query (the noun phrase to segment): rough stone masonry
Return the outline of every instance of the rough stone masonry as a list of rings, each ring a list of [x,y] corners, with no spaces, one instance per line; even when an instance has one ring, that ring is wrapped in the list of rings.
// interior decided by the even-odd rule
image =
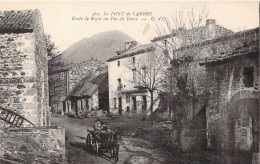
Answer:
[[[8,109],[24,117],[34,124],[33,128],[29,123],[24,123],[21,128],[11,130],[18,136],[26,136],[36,141],[48,150],[56,152],[59,154],[65,154],[65,146],[61,146],[65,144],[65,133],[64,129],[50,126],[50,112],[49,105],[48,82],[48,70],[47,51],[44,36],[44,32],[40,12],[37,10],[24,10],[22,11],[8,11],[0,12],[0,105],[4,108]],[[0,127],[9,127],[10,125],[0,120]],[[8,141],[3,138],[2,144]],[[6,155],[5,153],[0,150],[0,154]],[[2,130],[1,133],[10,134]],[[19,151],[14,149],[11,151]]]

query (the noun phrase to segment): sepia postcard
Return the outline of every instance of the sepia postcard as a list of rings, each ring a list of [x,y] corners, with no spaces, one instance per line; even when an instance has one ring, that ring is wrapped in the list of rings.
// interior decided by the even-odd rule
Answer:
[[[239,1],[73,1],[4,1],[0,0],[0,164],[114,164],[260,164],[260,121],[259,30],[259,2]]]

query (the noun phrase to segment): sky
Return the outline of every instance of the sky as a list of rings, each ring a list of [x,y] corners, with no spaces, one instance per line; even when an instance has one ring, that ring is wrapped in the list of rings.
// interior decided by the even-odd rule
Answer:
[[[120,30],[139,42],[144,44],[147,43],[156,36],[155,29],[155,24],[159,24],[162,17],[171,17],[171,15],[181,10],[193,7],[194,9],[198,9],[204,6],[209,10],[209,14],[208,18],[215,19],[217,24],[225,27],[235,32],[249,29],[259,27],[259,2],[220,2],[191,2],[187,1],[183,2],[171,1],[151,1],[137,2],[139,1],[125,2],[121,1],[109,2],[80,1],[76,2],[69,1],[63,2],[48,2],[26,2],[20,1],[16,2],[0,1],[0,10],[18,10],[39,9],[42,15],[43,24],[45,33],[50,34],[54,42],[62,52],[74,43],[79,41],[84,38],[92,36],[101,32],[113,30]],[[95,18],[101,18],[101,20],[91,20],[92,13],[96,13]],[[132,18],[138,18],[138,20],[129,20]],[[90,19],[85,20],[86,16]],[[84,20],[75,20],[81,18]],[[108,20],[103,20],[104,18],[108,18]],[[123,16],[124,20],[120,20]]]

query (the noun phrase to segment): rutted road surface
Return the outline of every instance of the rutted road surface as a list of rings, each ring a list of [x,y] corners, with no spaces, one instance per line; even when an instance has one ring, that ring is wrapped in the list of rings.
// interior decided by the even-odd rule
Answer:
[[[93,129],[94,119],[90,119],[88,118],[84,119],[68,118],[61,116],[58,117],[52,117],[52,125],[55,125],[63,127],[66,129],[66,136],[68,137],[68,141],[66,144],[66,152],[69,163],[74,164],[83,164],[87,163],[94,164],[107,164],[114,163],[113,159],[109,158],[108,152],[101,156],[98,156],[87,151],[86,150],[86,146],[85,142],[87,133],[87,129]],[[165,159],[153,150],[148,142],[138,139],[130,137],[121,137],[119,144],[120,144],[119,153],[119,164],[155,164],[164,163]]]

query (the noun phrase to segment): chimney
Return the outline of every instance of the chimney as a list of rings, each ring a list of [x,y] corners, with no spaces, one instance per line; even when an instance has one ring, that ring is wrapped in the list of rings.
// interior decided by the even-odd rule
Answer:
[[[125,41],[125,53],[129,48],[130,46],[138,44],[137,43],[137,41]]]
[[[215,25],[216,24],[216,20],[214,19],[207,19],[206,22],[207,27],[209,25]]]
[[[183,27],[179,27],[178,29],[179,31],[183,31],[187,29]]]
[[[117,55],[120,55],[121,53],[121,51],[116,51]]]
[[[172,29],[172,33],[174,34],[178,32],[178,30],[176,29]]]

